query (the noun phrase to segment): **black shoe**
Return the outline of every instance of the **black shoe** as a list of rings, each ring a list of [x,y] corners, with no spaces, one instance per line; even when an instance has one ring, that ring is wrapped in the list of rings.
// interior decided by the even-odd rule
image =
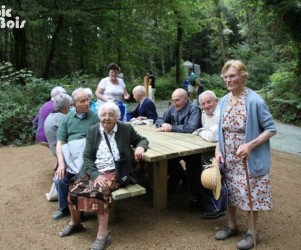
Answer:
[[[205,219],[214,219],[225,215],[227,213],[224,211],[211,211],[209,212],[205,212],[201,214],[201,217]]]
[[[191,200],[189,205],[191,209],[192,208],[197,208],[201,209],[202,208],[202,204],[200,199],[193,199],[195,200]]]

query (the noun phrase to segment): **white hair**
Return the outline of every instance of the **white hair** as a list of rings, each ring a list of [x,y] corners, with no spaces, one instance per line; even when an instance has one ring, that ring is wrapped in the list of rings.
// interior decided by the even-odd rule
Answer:
[[[103,111],[104,108],[107,108],[113,110],[115,114],[116,115],[118,120],[120,119],[121,113],[119,108],[114,102],[110,101],[107,102],[100,106],[100,108],[98,110],[98,116],[100,116]]]
[[[92,90],[89,88],[84,88],[84,89],[88,94],[91,99],[93,95],[92,93]]]
[[[59,86],[56,87],[54,87],[51,92],[51,99],[52,99],[57,95],[61,93],[64,93],[65,95],[66,91],[63,87]]]
[[[88,97],[89,95],[85,89],[81,87],[80,87],[76,89],[72,92],[71,98],[72,96],[72,101],[75,102],[77,101],[78,95],[80,93],[85,93]]]
[[[69,103],[70,105],[72,100],[71,97],[67,94],[61,93],[57,95],[54,98],[54,104],[55,110],[60,111],[62,111],[64,107],[66,107]]]
[[[212,91],[211,90],[207,90],[203,92],[199,95],[199,100],[200,102],[201,98],[205,96],[206,95],[208,95],[212,97],[210,98],[217,100],[216,94]]]
[[[144,86],[139,85],[135,87],[134,88],[132,92],[134,93],[135,92],[140,95],[145,96],[146,95]]]

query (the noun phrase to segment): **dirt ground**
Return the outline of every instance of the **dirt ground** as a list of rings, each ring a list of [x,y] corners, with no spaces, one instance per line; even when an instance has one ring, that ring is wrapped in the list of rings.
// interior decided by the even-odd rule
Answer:
[[[6,147],[0,148],[0,191],[1,195],[0,204],[0,249],[28,249],[32,250],[39,249],[89,249],[96,235],[97,220],[95,216],[91,214],[85,217],[84,225],[86,231],[61,239],[58,235],[59,230],[68,222],[69,218],[67,217],[57,221],[52,220],[52,214],[56,207],[57,203],[47,201],[44,194],[49,191],[53,173],[52,169],[54,158],[48,149],[38,145],[23,147]],[[215,232],[226,224],[226,216],[215,220],[207,220],[201,219],[199,211],[190,209],[188,205],[188,196],[186,191],[169,194],[168,199],[168,209],[160,212],[152,208],[152,194],[149,189],[147,195],[123,200],[117,204],[117,220],[110,225],[112,242],[108,249],[222,249],[235,249],[236,242],[240,240],[240,235],[223,242],[214,240],[213,236]],[[258,227],[261,241],[257,249],[301,249],[300,235],[301,213],[301,193],[298,188],[300,184],[301,168],[301,156],[289,154],[274,150],[272,156],[272,177],[274,209],[260,214]],[[245,232],[247,226],[245,213],[239,211],[239,229],[241,234]]]

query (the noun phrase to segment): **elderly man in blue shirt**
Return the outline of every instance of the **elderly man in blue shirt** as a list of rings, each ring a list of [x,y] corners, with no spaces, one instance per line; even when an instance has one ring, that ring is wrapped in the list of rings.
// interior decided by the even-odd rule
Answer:
[[[133,111],[127,113],[127,115],[131,117],[131,118],[135,118],[139,120],[151,119],[156,120],[158,116],[157,114],[156,107],[152,100],[147,97],[146,96],[145,88],[143,86],[139,85],[134,88],[132,92],[134,99],[139,103]]]

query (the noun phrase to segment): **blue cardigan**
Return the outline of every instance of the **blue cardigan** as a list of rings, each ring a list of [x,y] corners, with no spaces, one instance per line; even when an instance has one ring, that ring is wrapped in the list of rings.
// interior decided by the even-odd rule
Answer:
[[[267,130],[273,132],[277,132],[276,128],[275,123],[271,114],[267,106],[261,96],[254,91],[248,88],[247,93],[246,103],[247,117],[245,135],[245,141],[246,143],[251,141],[258,137],[263,131]],[[264,143],[253,149],[247,161],[249,170],[251,176],[259,176],[263,175],[268,174],[270,170],[271,160],[270,144],[269,140]],[[230,94],[230,93],[223,97],[220,103],[221,113],[219,124],[218,139],[219,147],[224,158],[228,157],[225,155],[224,140],[222,125],[223,115],[225,111],[225,107]]]

